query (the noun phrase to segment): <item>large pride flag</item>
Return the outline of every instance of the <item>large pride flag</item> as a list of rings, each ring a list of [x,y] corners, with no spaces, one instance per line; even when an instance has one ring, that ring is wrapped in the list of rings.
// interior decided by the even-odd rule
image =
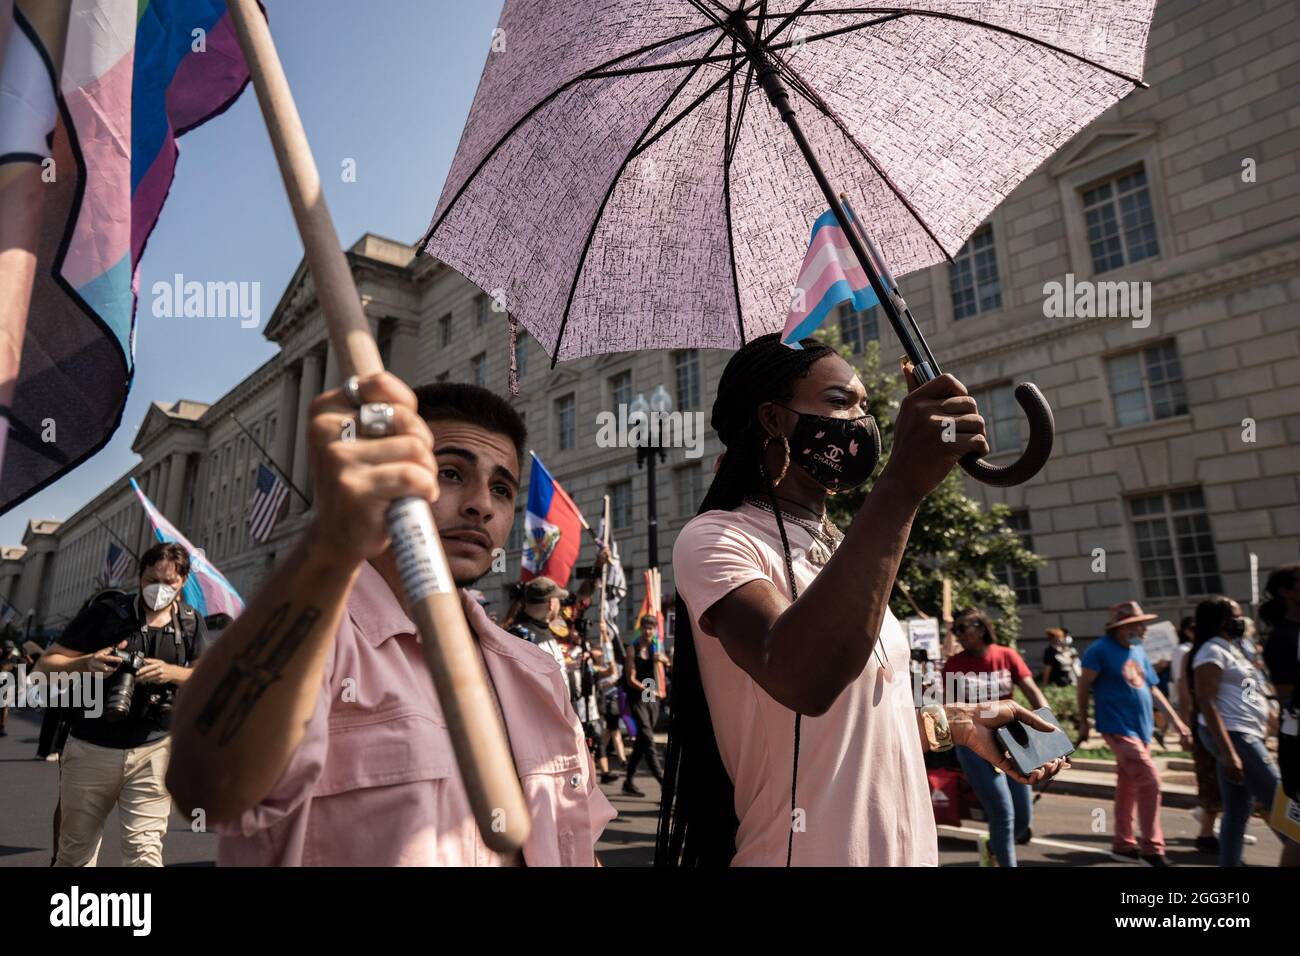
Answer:
[[[522,553],[521,581],[540,576],[549,577],[562,587],[566,586],[580,551],[583,523],[580,510],[535,454],[530,452],[532,461],[525,518],[525,532]]]
[[[793,307],[788,315],[782,335],[783,344],[796,349],[801,348],[799,342],[820,327],[833,308],[845,302],[852,302],[854,311],[863,311],[879,301],[855,256],[833,210],[828,210],[815,221],[812,230],[810,244],[793,291]],[[852,221],[852,214],[845,210],[846,216]]]
[[[172,182],[178,156],[177,137],[225,110],[241,93],[249,77],[224,0],[17,0],[5,59],[6,85],[10,92],[10,114],[53,121],[52,131],[9,146],[0,141],[0,161],[43,162],[48,182],[36,276],[0,483],[0,512],[7,511],[102,449],[119,425],[132,377],[139,261]],[[69,8],[60,76],[54,76],[58,59],[50,9],[60,3]],[[31,155],[33,142],[45,155]],[[27,75],[14,75],[21,64]]]
[[[174,542],[185,548],[190,557],[191,569],[183,590],[183,599],[201,615],[207,616],[222,612],[236,618],[244,607],[244,602],[236,590],[218,569],[207,560],[204,552],[194,547],[162,513],[142,491],[135,479],[131,477],[130,482],[144,509],[159,542]]]

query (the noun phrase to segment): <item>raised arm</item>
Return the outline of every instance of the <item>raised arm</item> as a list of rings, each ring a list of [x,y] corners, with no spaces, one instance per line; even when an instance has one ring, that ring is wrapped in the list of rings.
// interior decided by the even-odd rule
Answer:
[[[417,414],[415,395],[399,379],[385,373],[361,383],[365,402],[386,401],[396,408],[394,435],[381,439],[343,440],[356,431],[344,425],[357,413],[337,389],[313,401],[308,443],[315,484],[315,518],[302,539],[247,608],[202,657],[178,697],[172,722],[173,744],[167,786],[185,811],[202,806],[211,822],[229,821],[257,804],[272,790],[301,742],[320,695],[326,659],[345,609],[348,594],[363,561],[382,553],[387,544],[383,512],[392,499],[415,495],[431,499],[437,495],[431,433]]]
[[[813,716],[825,713],[844,689],[858,677],[873,651],[916,511],[924,497],[940,483],[963,454],[987,454],[983,422],[965,388],[949,374],[915,388],[903,399],[895,427],[894,445],[890,460],[861,506],[836,553],[793,605],[769,580],[755,580],[740,586],[713,604],[703,615],[731,658],[771,696],[790,709]],[[956,421],[956,430],[944,428],[947,420]],[[956,440],[944,442],[945,432]]]

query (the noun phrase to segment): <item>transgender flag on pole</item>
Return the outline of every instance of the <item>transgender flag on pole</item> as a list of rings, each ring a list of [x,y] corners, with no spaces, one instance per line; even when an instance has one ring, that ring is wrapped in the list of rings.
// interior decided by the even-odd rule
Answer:
[[[792,297],[794,306],[787,318],[782,336],[782,343],[798,350],[800,340],[809,336],[819,327],[834,308],[845,302],[853,302],[853,311],[861,311],[879,303],[865,273],[857,261],[833,210],[827,210],[813,225],[811,239]],[[845,209],[845,216],[852,220],[852,214]]]
[[[10,161],[48,162],[43,226],[26,332],[0,476],[0,514],[31,496],[98,452],[118,428],[134,371],[135,320],[140,261],[175,176],[179,137],[230,107],[250,77],[224,0],[39,0],[15,11],[9,46],[20,57],[3,57],[6,75],[21,68],[25,75],[11,81],[30,99],[16,108],[6,82],[0,93],[0,164]],[[41,117],[17,147],[4,135],[19,118],[33,111]],[[61,4],[67,17],[66,39],[51,27],[51,10]],[[57,442],[42,436],[49,421],[57,422]],[[63,68],[55,75],[57,45],[63,42]]]
[[[183,590],[183,599],[202,616],[224,613],[236,618],[242,611],[245,604],[230,582],[207,560],[203,551],[194,547],[157,508],[142,491],[133,477],[129,482],[140,501],[159,541],[177,543],[186,549],[190,557],[191,569]]]

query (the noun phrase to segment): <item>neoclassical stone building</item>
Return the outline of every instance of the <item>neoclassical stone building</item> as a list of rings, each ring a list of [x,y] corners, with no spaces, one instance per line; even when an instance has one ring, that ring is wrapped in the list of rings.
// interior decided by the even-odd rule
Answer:
[[[1280,0],[1243,3],[1164,0],[1157,11],[1146,76],[1151,86],[1114,107],[1015,190],[968,242],[955,262],[904,277],[902,287],[940,362],[978,395],[998,461],[1016,456],[1024,422],[1009,395],[1015,381],[1036,381],[1056,410],[1057,448],[1045,472],[1023,487],[996,489],[970,484],[978,500],[1010,505],[1015,525],[1048,563],[1034,575],[1008,578],[1021,600],[1026,638],[1062,622],[1080,636],[1099,633],[1108,604],[1133,597],[1169,617],[1187,612],[1202,593],[1222,590],[1248,602],[1250,553],[1264,569],[1300,558],[1300,103],[1300,6]],[[252,546],[243,522],[258,459],[241,422],[310,495],[303,426],[311,396],[338,382],[309,276],[300,265],[263,332],[280,352],[210,406],[165,395],[149,409],[134,447],[142,459],[131,474],[242,591],[251,594],[302,525],[307,505],[295,495],[269,543]],[[727,352],[688,350],[606,355],[550,368],[540,345],[520,337],[518,397],[535,449],[595,526],[602,496],[609,493],[624,558],[636,581],[649,560],[645,536],[648,490],[632,449],[597,447],[597,415],[664,385],[679,409],[708,411]],[[477,287],[402,243],[367,234],[347,253],[388,366],[412,383],[443,379],[475,381],[507,393],[508,339],[503,319]],[[146,532],[124,477],[64,521],[32,520],[21,544],[0,551],[0,594],[40,626],[58,630],[93,589],[113,531],[138,546]],[[676,532],[698,506],[720,446],[710,430],[698,459],[672,448],[658,470],[659,558],[666,566]],[[1138,283],[1123,315],[1052,304],[1052,282],[1070,291],[1095,283]],[[870,311],[837,316],[845,341],[857,348],[876,337],[888,361],[901,351],[891,331]],[[508,581],[517,576],[520,517],[511,543],[509,572],[482,582],[499,607]]]

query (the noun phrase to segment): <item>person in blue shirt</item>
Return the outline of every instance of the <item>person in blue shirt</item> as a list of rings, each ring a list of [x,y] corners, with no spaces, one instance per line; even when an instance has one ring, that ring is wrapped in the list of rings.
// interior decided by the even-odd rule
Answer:
[[[1148,622],[1157,618],[1155,614],[1144,614],[1135,600],[1111,606],[1105,635],[1089,646],[1082,657],[1082,672],[1078,686],[1079,747],[1091,734],[1088,707],[1090,694],[1095,695],[1096,727],[1116,757],[1117,772],[1112,853],[1116,858],[1158,866],[1167,866],[1160,820],[1161,799],[1159,773],[1151,757],[1150,745],[1153,731],[1153,702],[1165,713],[1186,747],[1190,749],[1190,731],[1158,688],[1158,677],[1141,644]],[[1140,846],[1133,833],[1133,815],[1136,808],[1142,839]]]

